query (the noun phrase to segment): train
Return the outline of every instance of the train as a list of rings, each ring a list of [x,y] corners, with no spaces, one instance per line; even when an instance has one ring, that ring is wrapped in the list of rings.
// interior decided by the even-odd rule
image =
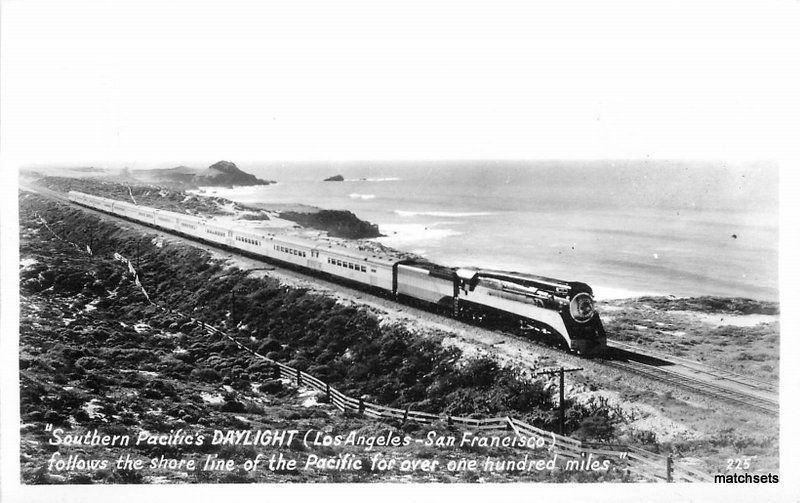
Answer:
[[[71,202],[215,245],[228,248],[304,271],[380,292],[399,301],[421,304],[443,311],[454,317],[502,322],[502,326],[517,326],[578,354],[589,356],[601,355],[606,347],[606,334],[594,303],[592,289],[587,283],[560,280],[531,274],[475,268],[453,268],[422,260],[389,255],[366,247],[348,248],[329,242],[257,231],[241,226],[231,225],[194,215],[163,210],[71,190],[68,197]]]

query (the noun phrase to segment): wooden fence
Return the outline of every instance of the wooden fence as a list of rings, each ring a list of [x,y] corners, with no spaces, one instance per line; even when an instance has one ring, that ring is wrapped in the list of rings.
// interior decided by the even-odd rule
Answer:
[[[262,355],[251,349],[223,331],[194,318],[190,318],[195,322],[201,324],[208,333],[226,338],[248,353],[274,366],[277,377],[290,380],[298,386],[304,386],[325,393],[329,401],[341,411],[357,412],[365,417],[376,419],[396,419],[427,424],[438,422],[461,426],[470,430],[485,432],[504,432],[511,431],[518,436],[547,438],[550,447],[562,456],[575,459],[584,459],[590,454],[602,456],[621,462],[621,466],[630,473],[654,481],[679,482],[712,482],[712,476],[699,470],[675,463],[671,456],[665,456],[636,447],[627,445],[584,442],[541,429],[517,419],[507,416],[482,419],[445,415],[439,415],[426,412],[388,407],[348,396],[312,375]]]
[[[191,316],[175,312],[202,326],[209,334],[226,338],[254,356],[273,365],[277,377],[291,380],[299,386],[305,386],[325,393],[331,403],[341,411],[357,412],[365,417],[376,419],[396,419],[427,424],[438,422],[461,426],[467,429],[484,432],[502,432],[511,431],[518,436],[539,437],[549,439],[550,448],[566,458],[583,459],[590,454],[611,458],[623,464],[619,465],[630,473],[651,481],[682,482],[711,482],[714,478],[705,472],[675,463],[671,456],[665,456],[634,446],[584,442],[541,429],[509,416],[481,419],[435,414],[414,410],[393,408],[350,397],[310,374],[269,358],[254,351],[223,331]],[[167,309],[153,301],[138,279],[138,274],[130,260],[118,253],[114,253],[114,259],[124,263],[148,302],[162,309]],[[78,250],[82,250],[81,246],[60,238],[40,215],[36,214],[46,228],[57,238],[71,245]],[[86,251],[92,255],[91,249],[87,246]]]

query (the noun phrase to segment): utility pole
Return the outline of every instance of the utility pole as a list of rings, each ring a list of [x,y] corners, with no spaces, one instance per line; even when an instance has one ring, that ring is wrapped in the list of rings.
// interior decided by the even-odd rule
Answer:
[[[93,242],[93,225],[90,224],[89,227],[88,231],[89,235],[89,247],[90,253],[94,253]]]
[[[564,435],[565,417],[564,392],[564,376],[565,372],[574,372],[584,370],[581,368],[573,368],[565,369],[563,366],[557,369],[547,370],[534,373],[537,375],[551,375],[558,374],[559,378],[559,434]]]
[[[235,290],[231,289],[231,295],[230,316],[230,320],[231,328],[235,328],[235,308],[236,294]]]
[[[672,455],[667,456],[666,465],[666,481],[669,483],[673,482],[673,460]]]

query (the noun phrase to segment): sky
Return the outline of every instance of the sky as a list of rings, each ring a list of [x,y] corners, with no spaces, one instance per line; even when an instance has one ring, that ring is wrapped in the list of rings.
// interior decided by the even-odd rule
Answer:
[[[1,54],[2,104],[0,131],[3,164],[82,164],[135,166],[210,163],[214,161],[400,159],[780,159],[794,142],[799,111],[797,64],[800,59],[800,2],[747,1],[453,1],[284,1],[66,1],[2,0]]]

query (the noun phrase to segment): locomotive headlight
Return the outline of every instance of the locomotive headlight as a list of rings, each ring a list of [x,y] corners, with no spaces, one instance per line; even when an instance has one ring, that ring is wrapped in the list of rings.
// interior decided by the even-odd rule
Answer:
[[[594,316],[595,310],[594,303],[592,297],[587,293],[579,293],[573,297],[570,303],[570,314],[575,321],[582,323],[589,321]]]

